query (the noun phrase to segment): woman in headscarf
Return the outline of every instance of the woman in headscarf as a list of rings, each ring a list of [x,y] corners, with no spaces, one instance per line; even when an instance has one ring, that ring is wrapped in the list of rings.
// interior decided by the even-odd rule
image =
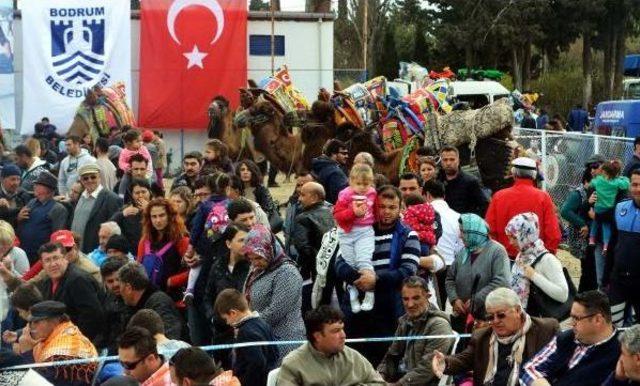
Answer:
[[[508,258],[505,248],[499,243],[489,238],[489,228],[485,221],[480,217],[474,214],[462,214],[459,221],[461,236],[465,246],[456,256],[455,260],[447,274],[446,283],[446,289],[449,300],[453,306],[452,327],[461,333],[472,320],[469,316],[478,319],[483,319],[485,315],[484,305],[487,294],[497,287],[508,287],[511,277]]]
[[[246,236],[244,246],[242,251],[250,262],[251,268],[244,287],[244,293],[248,300],[252,310],[257,311],[268,324],[277,340],[303,340],[305,336],[305,328],[301,313],[301,300],[302,278],[296,266],[286,255],[283,249],[275,239],[271,232],[260,224],[256,224]],[[278,347],[279,351],[279,362],[289,352],[297,347],[294,345],[283,345]]]
[[[567,300],[569,291],[560,261],[553,254],[548,251],[540,237],[539,223],[538,216],[530,211],[514,216],[508,223],[505,230],[511,244],[520,250],[511,271],[511,287],[519,296],[523,307],[531,316],[544,316],[544,310],[533,309],[528,302],[532,283],[554,300],[562,303]]]

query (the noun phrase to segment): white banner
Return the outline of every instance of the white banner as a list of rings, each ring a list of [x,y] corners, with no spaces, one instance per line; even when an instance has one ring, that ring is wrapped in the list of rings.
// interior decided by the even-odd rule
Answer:
[[[14,44],[13,3],[12,0],[0,0],[0,126],[4,129],[16,129],[15,108],[14,60],[15,53]]]
[[[22,134],[32,134],[35,123],[45,116],[49,117],[51,123],[58,127],[58,134],[64,135],[73,120],[76,109],[84,99],[87,90],[97,84],[108,85],[123,80],[128,90],[132,90],[131,83],[131,59],[130,4],[129,0],[58,0],[54,1],[32,0],[22,3],[22,19],[24,68],[23,85],[24,98],[21,130]]]

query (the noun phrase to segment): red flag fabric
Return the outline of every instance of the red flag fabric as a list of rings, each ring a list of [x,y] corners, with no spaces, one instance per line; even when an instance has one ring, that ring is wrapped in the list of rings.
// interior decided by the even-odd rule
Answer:
[[[213,97],[222,95],[231,101],[233,108],[239,104],[239,88],[247,86],[247,5],[245,0],[149,0],[141,2],[140,79],[139,122],[141,127],[199,129],[206,128],[208,123],[207,109]]]

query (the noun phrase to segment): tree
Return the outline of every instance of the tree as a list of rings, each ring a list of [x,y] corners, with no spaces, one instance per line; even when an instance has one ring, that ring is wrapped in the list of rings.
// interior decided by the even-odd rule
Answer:
[[[270,4],[267,0],[266,2],[261,0],[250,0],[249,6],[249,10],[254,11],[269,11],[270,9]],[[278,3],[278,8],[276,8],[277,11],[279,8],[279,0]]]

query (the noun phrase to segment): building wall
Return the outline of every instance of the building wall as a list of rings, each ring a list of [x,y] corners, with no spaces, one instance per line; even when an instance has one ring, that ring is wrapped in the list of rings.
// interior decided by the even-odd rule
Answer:
[[[275,68],[287,63],[293,83],[307,96],[311,103],[315,98],[320,87],[332,88],[333,82],[333,21],[320,18],[316,20],[276,20],[275,25],[275,34],[285,36],[285,55],[275,57]],[[163,130],[164,136],[169,148],[173,149],[174,159],[173,167],[178,167],[183,154],[195,150],[201,150],[206,137],[206,131],[188,130],[182,131],[177,128],[173,130]],[[134,111],[137,116],[140,64],[139,48],[140,34],[140,19],[131,19],[131,56],[132,84],[129,93]],[[22,81],[23,77],[22,38],[23,31],[21,18],[16,18],[14,25],[15,29],[15,46],[17,47],[14,64],[16,72],[16,122],[21,122],[23,98]],[[271,74],[271,56],[248,56],[248,78],[257,82]],[[271,23],[267,20],[248,20],[248,35],[256,34],[271,35]],[[62,135],[66,128],[58,128]],[[44,108],[42,116],[47,116]]]

